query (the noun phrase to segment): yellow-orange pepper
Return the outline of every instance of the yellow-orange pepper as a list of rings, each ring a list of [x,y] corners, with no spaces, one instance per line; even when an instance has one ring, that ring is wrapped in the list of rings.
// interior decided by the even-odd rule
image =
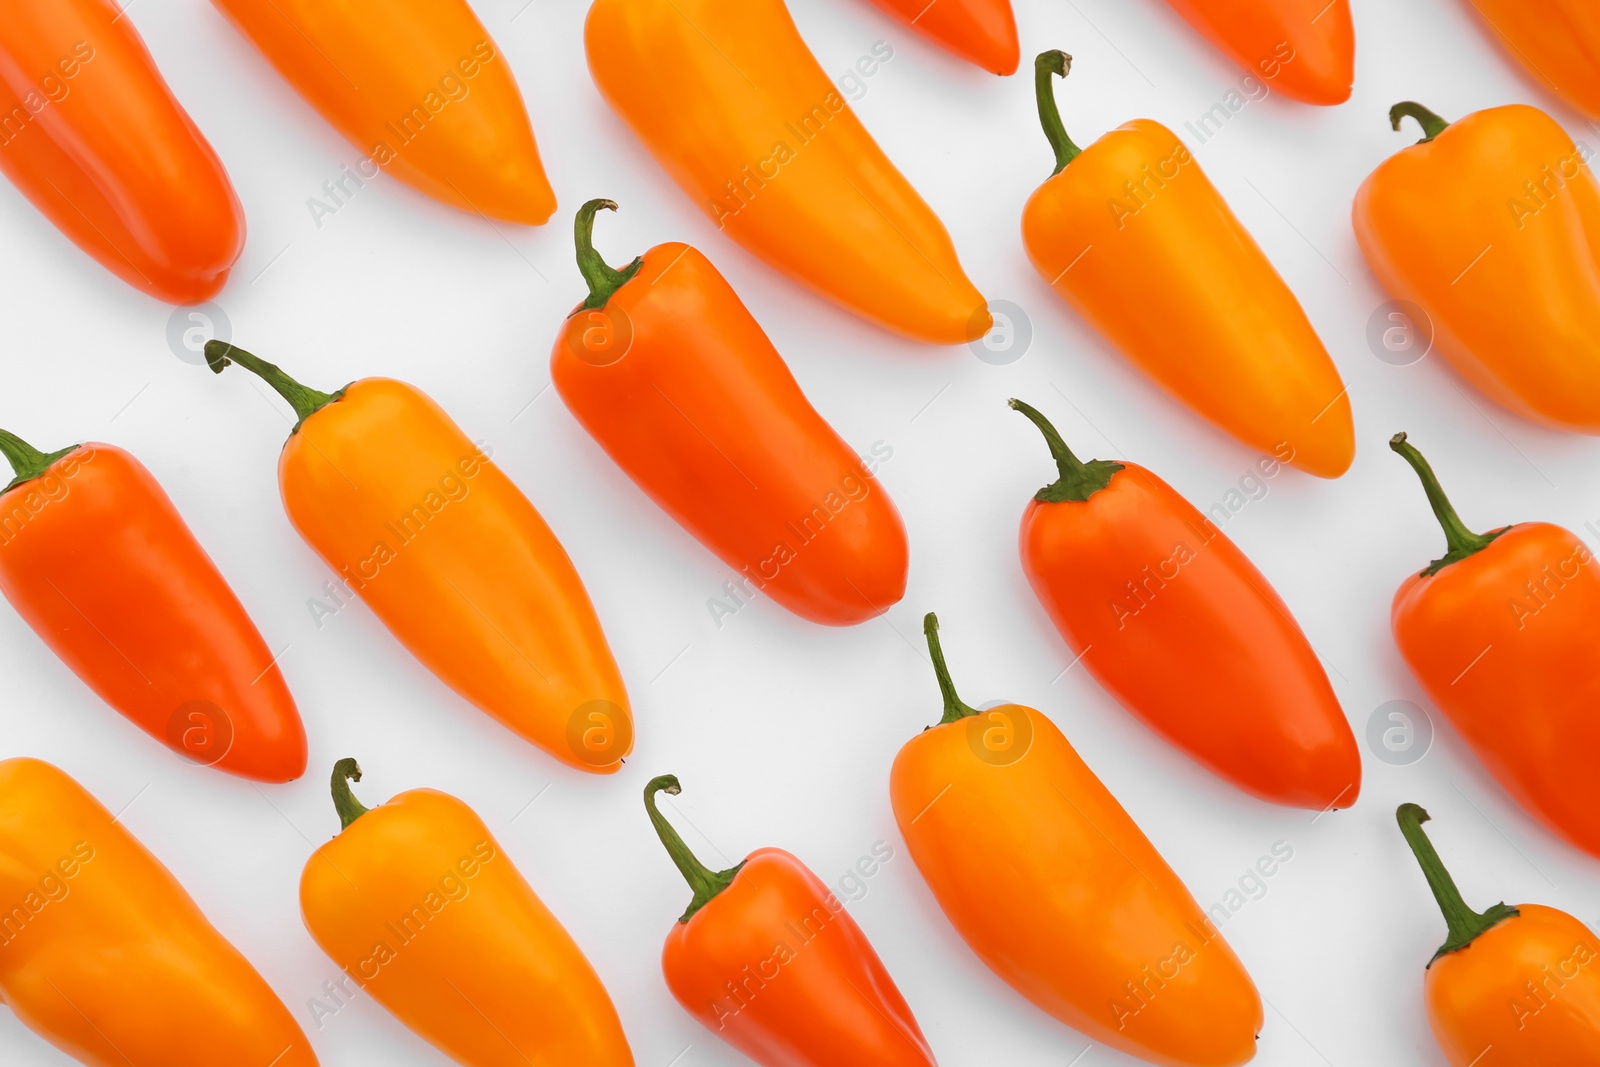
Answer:
[[[279,999],[250,963],[215,929],[171,873],[79,783],[57,767],[33,758],[0,761],[0,999],[28,1026],[61,1051],[90,1067],[233,1067],[316,1067],[318,1062],[305,1035]]]
[[[1592,119],[1600,117],[1600,6],[1592,0],[1464,0],[1462,6],[1476,12],[1491,26],[1492,36],[1526,67],[1529,74]]]

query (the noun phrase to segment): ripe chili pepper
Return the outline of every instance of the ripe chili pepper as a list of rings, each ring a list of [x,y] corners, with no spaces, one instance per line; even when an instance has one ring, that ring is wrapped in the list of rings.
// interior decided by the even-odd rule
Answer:
[[[1224,54],[1292,99],[1316,105],[1336,105],[1349,100],[1353,87],[1355,42],[1350,0],[1169,0],[1173,8]]]
[[[1592,326],[1600,317],[1600,276],[1593,267],[1600,254],[1600,188],[1570,136],[1547,114],[1522,104],[1479,111],[1451,124],[1417,103],[1404,102],[1391,109],[1391,123],[1397,131],[1404,116],[1419,120],[1426,137],[1382,163],[1360,186],[1352,216],[1359,245],[1382,285],[1395,297],[1416,303],[1431,320],[1435,345],[1463,377],[1493,399],[1528,418],[1577,433],[1600,434],[1600,340]]]
[[[122,280],[157,299],[179,304],[204,302],[219,293],[243,247],[245,224],[240,202],[217,155],[169,89],[128,17],[110,0],[12,0],[0,25],[0,171],[67,237]]]
[[[307,765],[307,740],[298,712],[275,658],[238,599],[150,471],[128,452],[107,444],[72,446],[47,455],[0,429],[0,449],[17,475],[0,493],[0,591],[56,655],[109,704],[142,729],[190,760],[260,781],[285,782],[300,777]]]
[[[1313,809],[1352,806],[1360,793],[1361,765],[1358,745],[1315,651],[1267,579],[1218,527],[1159,477],[1134,463],[1077,459],[1043,414],[1018,399],[1009,403],[1042,430],[1061,477],[1035,494],[1022,519],[1020,540],[1023,571],[1073,654],[1122,705],[1205,767],[1246,792],[1272,802]],[[1263,459],[1262,472],[1276,471],[1276,461]]]
[[[1424,991],[1429,1025],[1452,1067],[1550,1067],[1600,1063],[1600,940],[1574,916],[1550,907],[1526,903],[1512,908],[1500,902],[1480,914],[1468,907],[1421,826],[1430,816],[1417,804],[1400,805],[1396,818],[1448,923],[1448,939],[1427,964]]]
[[[1020,56],[1018,34],[1011,0],[940,0],[936,4],[923,0],[872,0],[876,5],[906,25],[934,41],[955,55],[995,74],[1008,76],[1017,72]]]
[[[781,0],[598,0],[590,7],[585,30],[589,68],[601,93],[683,190],[727,234],[755,255],[854,312],[917,340],[960,345],[985,334],[992,323],[983,297],[965,275],[943,224],[883,153],[810,52]]]
[[[365,158],[325,186],[329,215],[382,171],[447,204],[494,219],[530,225],[545,223],[556,208],[521,93],[509,64],[466,0],[213,0],[280,73]]]
[[[836,1067],[843,1064],[872,1064],[876,1067],[932,1067],[936,1062],[910,1010],[869,941],[838,898],[796,856],[777,848],[758,849],[730,870],[712,871],[697,859],[656,806],[657,793],[679,794],[682,788],[674,775],[654,777],[643,791],[646,811],[665,848],[693,891],[692,901],[666,940],[662,963],[667,986],[686,1011],[719,1037],[764,1067]]]
[[[1415,469],[1448,542],[1446,554],[1402,583],[1393,601],[1391,625],[1400,653],[1433,702],[1441,708],[1481,761],[1513,798],[1558,834],[1593,855],[1600,856],[1600,784],[1592,770],[1593,755],[1600,750],[1600,722],[1593,711],[1600,702],[1600,668],[1592,654],[1600,634],[1600,581],[1590,548],[1573,533],[1550,523],[1521,523],[1478,535],[1467,528],[1442,490],[1429,464],[1401,433],[1389,445]]]
[[[1600,118],[1600,8],[1587,0],[1470,0],[1469,6],[1489,24],[1498,40],[1541,82],[1572,106],[1592,118]]]
[[[311,1045],[284,1005],[247,960],[214,928],[174,876],[80,784],[55,766],[35,759],[15,758],[0,762],[0,971],[0,998],[27,1026],[65,1054],[91,1067],[159,1064],[163,1067],[216,1067],[221,1064],[317,1067]]]
[[[560,542],[518,488],[430,397],[410,385],[387,378],[364,378],[331,395],[305,387],[271,364],[224,342],[206,344],[207,363],[216,374],[234,362],[261,377],[292,405],[298,420],[279,458],[279,484],[286,512],[295,529],[338,575],[342,591],[361,598],[410,652],[449,687],[518,734],[574,768],[612,774],[633,746],[633,724],[626,691],[584,586]]]
[[[578,263],[591,294],[568,318],[551,356],[552,379],[563,400],[587,431],[655,502],[738,573],[746,593],[752,584],[803,618],[832,625],[854,624],[881,614],[903,597],[909,559],[904,524],[891,500],[858,456],[811,406],[776,349],[721,274],[698,250],[678,242],[656,246],[618,272],[607,265],[592,246],[594,213],[615,203],[597,199],[584,205],[575,224]]]
[[[353,796],[348,781],[361,781],[362,771],[353,758],[336,763],[330,785],[342,832],[311,854],[299,885],[302,914],[313,939],[345,972],[344,993],[364,989],[394,1016],[457,1063],[473,1067],[583,1064],[587,1067],[632,1067],[635,1063],[611,998],[580,948],[536,894],[474,810],[453,796],[431,789],[412,789],[369,811]]]
[[[1354,456],[1354,430],[1345,384],[1299,303],[1176,135],[1151,119],[1133,119],[1081,151],[1066,134],[1053,96],[1052,75],[1066,76],[1072,60],[1058,50],[1036,59],[1036,88],[1041,122],[1057,157],[1055,174],[1031,196],[1023,216],[1023,237],[1034,267],[1077,312],[1140,370],[1201,416],[1255,450],[1268,454],[1289,447],[1288,462],[1319,477],[1337,477],[1349,468]]]
[[[944,702],[944,717],[901,748],[890,774],[894,816],[918,868],[953,927],[992,971],[1045,1012],[1105,1045],[1166,1067],[1227,1067],[1250,1061],[1263,1020],[1262,1002],[1240,961],[1164,859],[1047,716],[1015,703],[980,711],[960,701],[938,643],[938,619],[930,612],[923,626]]]

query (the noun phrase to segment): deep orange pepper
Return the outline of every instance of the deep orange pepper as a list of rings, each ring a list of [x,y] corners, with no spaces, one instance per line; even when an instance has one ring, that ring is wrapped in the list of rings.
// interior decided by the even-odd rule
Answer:
[[[577,1067],[632,1067],[635,1063],[611,998],[580,948],[536,894],[474,810],[453,796],[431,789],[413,789],[369,811],[352,794],[348,782],[363,777],[355,759],[342,759],[333,768],[332,791],[342,831],[310,856],[302,875],[300,897],[303,919],[316,942],[345,972],[344,994],[364,990],[410,1029],[465,1067]]]
[[[0,998],[23,1023],[65,1054],[90,1067],[218,1067],[223,1064],[286,1067],[316,1067],[318,1061],[306,1036],[262,977],[209,921],[170,872],[80,784],[55,766],[35,759],[15,758],[0,762]]]
[[[934,1067],[935,1061],[910,1009],[868,940],[836,895],[794,855],[777,848],[758,849],[733,868],[718,872],[703,866],[657,808],[657,793],[679,794],[682,788],[674,775],[654,777],[643,791],[646,811],[667,852],[694,892],[691,902],[666,939],[662,966],[668,987],[685,1010],[716,1035],[764,1067],[836,1067],[867,1063],[878,1067]]]
[[[185,758],[259,781],[284,782],[300,777],[307,765],[307,740],[300,716],[275,658],[238,599],[150,471],[128,452],[105,443],[74,446],[46,455],[0,429],[0,447],[17,476],[0,494],[0,591],[56,655],[114,709]]]
[[[1035,494],[1022,519],[1020,541],[1023,571],[1071,651],[1116,699],[1158,733],[1228,782],[1267,801],[1318,810],[1355,804],[1363,776],[1358,744],[1316,653],[1272,585],[1223,531],[1158,476],[1129,462],[1077,459],[1045,417],[1021,400],[1009,403],[1035,423],[1045,436],[1061,477]]]
[[[872,0],[876,5],[913,29],[939,44],[955,55],[995,74],[1009,76],[1018,70],[1021,49],[1011,0],[939,0],[935,4],[925,0]]]
[[[992,322],[983,297],[964,273],[944,224],[883,153],[808,49],[782,0],[595,0],[587,17],[585,36],[590,71],[601,93],[689,197],[724,231],[753,254],[857,314],[913,338],[940,344],[962,344],[986,334]]]
[[[1187,147],[1168,128],[1146,118],[1128,122],[1080,152],[1065,132],[1053,95],[1052,76],[1066,76],[1071,60],[1063,52],[1042,53],[1035,64],[1039,116],[1057,157],[1055,174],[1028,200],[1021,225],[1028,254],[1039,273],[1092,326],[1139,369],[1198,414],[1259,453],[1275,453],[1288,446],[1291,464],[1318,476],[1336,477],[1347,471],[1354,457],[1354,429],[1345,384],[1298,301],[1200,168]]]
[[[569,409],[590,434],[652,499],[738,573],[744,596],[757,588],[803,618],[831,625],[851,625],[881,614],[902,598],[906,586],[908,550],[904,525],[892,501],[858,456],[810,404],[772,343],[721,274],[698,250],[678,242],[656,246],[618,272],[606,265],[591,244],[595,211],[617,207],[611,200],[586,203],[575,221],[578,264],[592,292],[567,320],[551,354],[552,380]]]
[[[181,304],[207,301],[222,289],[245,241],[243,210],[220,160],[168,87],[126,13],[110,0],[11,0],[0,23],[0,170],[67,237],[122,280],[159,300]]]
[[[1396,130],[1407,115],[1422,124],[1425,138],[1382,163],[1361,185],[1352,208],[1356,238],[1379,281],[1393,296],[1416,303],[1431,320],[1434,345],[1463,377],[1491,398],[1526,417],[1571,432],[1600,434],[1600,296],[1600,186],[1571,137],[1543,111],[1522,104],[1491,108],[1450,123],[1420,105],[1407,101],[1392,108],[1389,119]]]
[[[365,157],[333,182],[335,207],[383,170],[441,202],[494,219],[529,225],[541,225],[555,212],[556,200],[545,173],[524,102],[509,63],[465,0],[212,0],[300,94]]]
[[[1238,64],[1295,100],[1318,105],[1337,105],[1350,99],[1354,78],[1355,39],[1349,0],[1169,0],[1172,7],[1209,41]]]
[[[1541,83],[1591,119],[1600,118],[1600,8],[1590,0],[1469,0],[1464,4],[1482,17],[1493,31],[1492,36],[1523,64],[1532,80]]]
[[[1510,907],[1500,902],[1480,914],[1468,907],[1421,826],[1430,816],[1418,805],[1407,803],[1398,808],[1396,818],[1446,919],[1449,937],[1428,963],[1423,988],[1429,1024],[1451,1067],[1572,1067],[1600,1063],[1600,938],[1573,916],[1548,906],[1526,904]]]
[[[1396,644],[1413,674],[1503,788],[1548,827],[1591,855],[1600,856],[1600,780],[1592,770],[1600,745],[1600,669],[1593,652],[1600,643],[1600,569],[1589,547],[1575,534],[1550,523],[1521,523],[1478,535],[1466,527],[1443,492],[1429,464],[1401,433],[1389,443],[1417,472],[1447,540],[1446,554],[1403,582],[1393,600],[1391,624]]]
[[[362,599],[411,653],[456,692],[521,736],[572,767],[613,774],[633,746],[633,721],[623,683],[585,588],[562,545],[522,492],[430,397],[408,384],[385,378],[364,378],[331,395],[304,387],[270,363],[221,341],[206,345],[206,360],[217,374],[233,362],[259,375],[288,401],[299,418],[279,458],[278,475],[284,507],[295,529],[338,575],[345,594]]]
[[[944,702],[944,718],[904,745],[893,763],[890,791],[894,815],[914,862],[957,932],[991,970],[1039,1008],[1102,1044],[1165,1067],[1232,1067],[1252,1060],[1263,1019],[1262,1002],[1244,967],[1176,874],[1052,722],[1034,709],[1009,703],[982,712],[963,703],[955,691],[939,644],[937,618],[929,613],[924,628]]]

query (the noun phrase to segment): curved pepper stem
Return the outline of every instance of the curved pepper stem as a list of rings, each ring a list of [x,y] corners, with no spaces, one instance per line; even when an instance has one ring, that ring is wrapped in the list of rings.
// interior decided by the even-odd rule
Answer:
[[[978,710],[964,703],[957,694],[947,666],[938,634],[939,624],[935,613],[929,611],[924,620],[924,632],[944,703],[943,715],[940,721],[940,726],[981,714]]]
[[[1053,77],[1066,77],[1070,71],[1072,57],[1060,50],[1049,50],[1037,56],[1035,62],[1035,84],[1039,117],[1046,136],[1056,156],[1056,164],[1052,176],[1061,172],[1082,151],[1072,141],[1066,131],[1054,96]]]
[[[1492,927],[1521,913],[1501,902],[1480,913],[1473,911],[1465,902],[1452,878],[1422,828],[1422,824],[1431,818],[1418,804],[1406,803],[1397,808],[1396,816],[1400,829],[1417,859],[1446,920],[1448,929],[1448,938],[1430,960],[1428,966],[1442,956],[1463,949]]]
[[[1007,402],[1009,406],[1025,415],[1043,434],[1060,473],[1058,480],[1042,488],[1035,494],[1034,499],[1044,503],[1085,502],[1095,493],[1107,487],[1115,474],[1124,469],[1125,465],[1115,461],[1094,460],[1084,463],[1075,456],[1054,427],[1038,410],[1014,397]]]
[[[1448,566],[1482,550],[1511,527],[1504,527],[1486,534],[1478,534],[1467,528],[1443,491],[1429,463],[1415,447],[1409,444],[1406,433],[1400,432],[1390,439],[1390,448],[1408,462],[1419,476],[1431,507],[1445,534],[1447,541],[1447,553],[1420,573],[1424,576],[1429,576]]]
[[[667,852],[693,891],[693,897],[687,909],[679,919],[679,923],[688,923],[695,913],[729,886],[743,866],[742,862],[734,867],[720,872],[711,870],[698,860],[677,832],[660,812],[656,800],[657,793],[681,794],[681,785],[675,775],[664,775],[651,780],[644,789],[644,804],[650,820]]]
[[[341,821],[341,831],[348,828],[353,822],[370,810],[359,802],[354,795],[349,785],[350,781],[359,782],[362,778],[362,771],[357,761],[353,758],[342,758],[335,763],[331,779],[331,790],[333,802]]]
[[[228,366],[235,363],[259,376],[271,386],[291,405],[298,417],[291,433],[297,432],[304,421],[323,407],[340,400],[344,394],[343,389],[331,394],[306,387],[288,375],[275,365],[228,343],[213,339],[205,344],[204,352],[207,364],[214,373],[219,374]]]
[[[42,453],[27,442],[0,428],[0,454],[4,455],[16,475],[0,492],[5,492],[43,475],[53,463],[82,446],[76,444],[49,454]]]
[[[1432,142],[1450,125],[1447,121],[1434,112],[1420,104],[1412,101],[1405,101],[1392,106],[1389,115],[1392,129],[1399,132],[1403,117],[1410,117],[1416,120],[1423,129],[1424,136],[1417,144]]]
[[[600,209],[616,211],[619,205],[609,199],[595,199],[587,202],[579,210],[575,218],[574,229],[577,265],[590,289],[588,298],[580,305],[580,309],[597,310],[603,308],[614,293],[635,276],[644,264],[641,256],[620,271],[611,268],[594,247],[592,239],[595,217]]]

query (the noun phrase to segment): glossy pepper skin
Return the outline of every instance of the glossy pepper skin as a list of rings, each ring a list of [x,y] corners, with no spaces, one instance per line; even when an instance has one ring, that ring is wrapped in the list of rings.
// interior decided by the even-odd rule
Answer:
[[[1399,433],[1390,444],[1416,470],[1447,539],[1447,554],[1403,581],[1393,601],[1391,624],[1395,641],[1410,670],[1496,780],[1521,805],[1559,835],[1594,856],[1600,856],[1600,782],[1591,771],[1596,753],[1600,753],[1600,665],[1594,654],[1600,639],[1600,569],[1589,547],[1573,533],[1549,523],[1522,523],[1478,535],[1467,528],[1447,499],[1426,459]]]
[[[1240,789],[1274,803],[1316,810],[1351,807],[1360,793],[1362,773],[1359,747],[1314,649],[1267,579],[1220,529],[1156,474],[1128,462],[1077,459],[1045,417],[1021,400],[1009,402],[1042,430],[1059,471],[1059,479],[1036,493],[1021,519],[1021,561],[1031,586],[1074,655],[1123,706],[1198,762]]]
[[[863,317],[920,341],[961,345],[986,333],[992,323],[983,297],[965,275],[943,223],[881,151],[810,51],[781,0],[595,0],[587,17],[585,36],[590,71],[601,93],[682,189],[728,236],[771,265]]]
[[[1035,65],[1040,118],[1057,157],[1055,174],[1027,201],[1022,224],[1024,242],[1033,265],[1067,303],[1142,372],[1200,416],[1260,454],[1290,451],[1292,465],[1320,477],[1339,477],[1354,458],[1354,429],[1345,384],[1300,304],[1179,139],[1166,127],[1147,119],[1132,120],[1080,151],[1067,135],[1054,102],[1052,78],[1070,70],[1070,57],[1054,50],[1040,55]]]
[[[245,225],[241,204],[216,153],[171,92],[131,22],[112,0],[11,0],[0,23],[0,170],[62,233],[119,278],[155,299],[177,304],[203,303],[220,293],[244,245]]]
[[[613,774],[633,746],[633,723],[625,688],[584,586],[563,547],[527,498],[430,397],[410,385],[387,378],[364,378],[331,395],[307,389],[275,366],[226,343],[212,341],[206,347],[207,362],[217,374],[233,362],[261,376],[291,404],[299,418],[279,458],[279,485],[286,513],[298,532],[338,575],[345,593],[363,600],[412,654],[451,688],[514,732],[574,768]]]
[[[781,356],[722,275],[698,250],[680,243],[660,244],[619,272],[606,265],[590,243],[594,214],[615,203],[599,200],[584,205],[575,224],[579,266],[592,292],[567,320],[551,354],[551,377],[565,404],[594,439],[657,504],[753,586],[805,619],[831,625],[850,625],[875,617],[900,600],[906,588],[908,549],[905,528],[895,505],[858,456],[809,403]]]
[[[308,859],[299,890],[306,929],[351,981],[422,1038],[464,1067],[633,1067],[635,1062],[610,997],[580,948],[536,894],[474,810],[453,796],[431,789],[412,789],[369,811],[353,797],[348,782],[362,777],[355,759],[336,763],[331,786],[343,828]]]
[[[944,700],[944,717],[901,748],[890,775],[894,815],[914,862],[954,928],[992,971],[1045,1012],[1099,1042],[1163,1067],[1226,1067],[1251,1061],[1263,1019],[1261,999],[1239,960],[1164,859],[1050,720],[1034,709],[1012,704],[979,711],[959,701],[937,639],[938,621],[930,612],[924,627]]]
[[[1008,76],[1017,72],[1021,56],[1015,17],[1010,0],[942,0],[932,5],[925,0],[872,0],[877,6],[910,28],[922,34],[953,54],[997,75]]]
[[[1497,904],[1479,914],[1467,905],[1422,828],[1429,814],[1416,804],[1403,804],[1397,811],[1397,820],[1448,923],[1449,937],[1427,965],[1424,993],[1429,1024],[1451,1067],[1551,1067],[1600,1063],[1600,939],[1573,916],[1548,906]]]
[[[1533,80],[1551,90],[1591,119],[1600,118],[1600,8],[1587,0],[1469,0],[1465,5],[1488,22],[1493,38],[1505,46],[1507,53],[1522,62]]]
[[[125,450],[94,442],[45,455],[1,429],[0,448],[17,475],[0,495],[0,591],[51,650],[98,695],[137,726],[187,759],[260,781],[285,782],[300,777],[307,765],[307,740],[300,716],[273,654],[238,599],[149,470]]]
[[[847,1064],[871,1064],[875,1067],[934,1067],[936,1062],[910,1010],[870,943],[838,898],[795,856],[778,848],[760,848],[732,869],[716,873],[699,862],[657,808],[657,793],[676,795],[682,790],[675,775],[652,778],[644,792],[645,808],[665,848],[693,890],[693,899],[667,939],[662,959],[666,984],[684,1009],[712,1032],[763,1067],[836,1067]]]
[[[251,964],[214,928],[174,876],[85,789],[59,768],[35,759],[17,758],[0,762],[0,897],[7,914],[0,940],[0,999],[31,1029],[68,1056],[91,1067],[159,1064],[163,1067],[216,1067],[221,1064],[316,1067],[318,1060],[294,1018]]]
[[[543,224],[557,206],[539,154],[523,98],[507,60],[465,0],[213,0],[280,73],[365,158],[335,181],[347,197],[382,170],[445,204],[488,218],[527,225]]]
[[[1168,0],[1172,7],[1224,54],[1277,91],[1298,101],[1318,105],[1337,105],[1350,99],[1354,78],[1355,42],[1350,0]]]
[[[1421,123],[1426,137],[1384,162],[1363,182],[1353,204],[1356,239],[1379,281],[1394,297],[1418,304],[1432,321],[1434,346],[1466,380],[1493,399],[1525,417],[1565,431],[1600,435],[1600,339],[1593,327],[1600,315],[1600,187],[1572,139],[1546,113],[1522,104],[1491,108],[1449,123],[1419,104],[1404,102],[1390,110],[1395,130],[1407,115]]]

